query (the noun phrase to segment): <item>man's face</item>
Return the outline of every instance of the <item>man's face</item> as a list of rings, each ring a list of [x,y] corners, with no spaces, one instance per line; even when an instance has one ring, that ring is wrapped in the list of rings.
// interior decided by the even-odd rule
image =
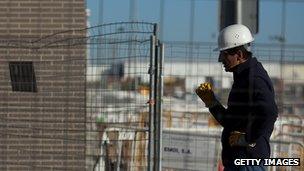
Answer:
[[[231,69],[240,63],[239,62],[239,61],[237,57],[237,53],[229,53],[226,51],[220,51],[219,57],[217,61],[222,63],[224,67],[226,72],[231,72]]]

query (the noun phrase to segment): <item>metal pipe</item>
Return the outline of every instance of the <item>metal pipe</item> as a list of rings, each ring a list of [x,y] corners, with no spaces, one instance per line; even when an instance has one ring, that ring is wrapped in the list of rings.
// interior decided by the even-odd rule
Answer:
[[[159,37],[162,41],[163,40],[164,26],[164,19],[165,5],[165,0],[161,0],[160,3],[160,32]]]
[[[162,140],[162,105],[163,85],[163,73],[164,53],[164,45],[159,43],[159,55],[157,63],[157,87],[156,92],[157,90],[156,103],[156,128],[156,140],[157,138],[155,149],[156,151],[155,156],[156,160],[155,164],[155,168],[157,171],[161,171],[162,169]]]
[[[129,9],[129,21],[133,22],[137,21],[137,0],[130,0]]]
[[[237,23],[241,24],[242,22],[242,0],[237,0],[236,5],[236,11],[237,9],[236,14],[236,23]]]
[[[158,148],[159,146],[159,138],[158,140],[159,128],[158,123],[159,123],[158,119],[159,111],[158,107],[159,105],[159,68],[159,45],[156,38],[155,58],[155,65],[154,84],[154,97],[155,101],[154,110],[154,162],[153,171],[158,171],[159,165],[159,158],[158,160],[159,152]]]
[[[150,66],[149,71],[150,79],[149,90],[150,88],[149,95],[149,102],[148,100],[149,106],[149,122],[148,147],[148,152],[147,163],[148,167],[147,169],[148,171],[152,171],[153,169],[153,160],[152,162],[153,156],[153,152],[154,152],[153,148],[154,144],[153,141],[154,129],[153,124],[154,126],[154,120],[153,116],[154,112],[154,74],[155,68],[154,64],[155,56],[155,46],[156,42],[155,39],[156,39],[155,35],[152,35],[150,38]]]
[[[99,13],[98,18],[98,25],[104,24],[103,23],[104,9],[104,0],[99,0],[99,4],[98,15]]]

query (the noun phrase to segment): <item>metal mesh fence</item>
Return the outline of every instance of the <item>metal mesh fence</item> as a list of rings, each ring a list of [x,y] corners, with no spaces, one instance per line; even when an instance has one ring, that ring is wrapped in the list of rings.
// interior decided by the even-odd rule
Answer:
[[[2,59],[3,65],[2,73],[4,80],[10,80],[1,82],[3,100],[1,102],[1,150],[1,170],[8,170],[50,170],[54,169],[64,170],[146,170],[149,166],[151,142],[148,141],[151,135],[150,131],[151,107],[156,102],[152,102],[150,93],[154,87],[150,80],[155,68],[150,68],[154,52],[152,37],[156,32],[156,24],[137,22],[127,23],[119,23],[108,24],[77,30],[69,30],[38,38],[4,38],[0,45],[1,51],[6,54],[6,58]],[[15,162],[10,158],[16,158]]]
[[[89,40],[89,48],[87,74],[87,139],[94,140],[94,142],[89,144],[88,149],[89,153],[99,156],[95,159],[94,170],[146,170],[148,166],[149,115],[150,83],[150,76],[149,72],[151,55],[151,36],[155,34],[155,25],[148,23],[119,23],[104,25],[96,29],[90,30],[89,37],[95,37]]]
[[[220,63],[217,63],[218,53],[212,51],[216,45],[208,43],[198,43],[166,42],[164,72],[163,121],[163,170],[221,170],[221,164],[220,151],[221,146],[219,142],[221,128],[209,113],[208,110],[196,95],[194,91],[199,84],[207,81],[213,83],[215,93],[222,104],[226,105],[228,96],[233,80],[232,74],[224,72]],[[272,157],[288,157],[303,158],[303,97],[304,87],[303,89],[304,78],[302,74],[303,70],[303,52],[302,47],[296,46],[290,46],[283,50],[281,46],[267,45],[263,45],[255,44],[253,50],[254,55],[261,61],[271,78],[275,88],[276,98],[279,108],[279,117],[276,123],[272,138]],[[268,170],[299,170],[303,169],[303,164],[299,167],[269,167]]]
[[[149,168],[151,153],[158,154],[148,141],[151,136],[151,119],[158,111],[151,113],[151,108],[156,103],[162,103],[162,130],[161,167],[165,170],[217,170],[220,166],[220,150],[219,137],[221,129],[195,94],[194,90],[201,82],[210,81],[214,86],[216,94],[222,103],[226,104],[228,94],[233,80],[232,75],[223,71],[221,66],[217,61],[217,53],[213,52],[214,44],[204,43],[167,42],[165,48],[165,61],[163,67],[163,86],[159,87],[151,85],[151,75],[154,68],[151,68],[155,44],[151,44],[151,35],[156,35],[156,26],[150,23],[135,22],[109,24],[78,30],[71,30],[36,39],[6,39],[0,43],[1,50],[7,57],[2,59],[3,73],[3,80],[11,80],[8,67],[10,63],[32,61],[35,72],[35,81],[36,93],[30,94],[23,92],[19,94],[11,91],[11,82],[3,81],[1,87],[3,88],[1,106],[1,131],[2,147],[1,162],[3,170],[13,168],[17,165],[23,170],[35,169],[39,170],[44,169],[49,170],[53,168],[59,169],[83,170],[85,165],[88,170],[145,170]],[[272,139],[272,157],[292,157],[303,158],[303,145],[304,75],[303,46],[286,46],[262,45],[256,44],[254,48],[254,54],[263,64],[273,82],[280,111],[280,116],[276,124]],[[269,170],[299,170],[303,169],[303,164],[299,167],[270,167]],[[161,99],[151,99],[151,91],[158,92],[161,88],[163,95]],[[15,157],[17,162],[10,161]],[[82,162],[81,168],[76,165]],[[51,166],[44,165],[47,161]]]

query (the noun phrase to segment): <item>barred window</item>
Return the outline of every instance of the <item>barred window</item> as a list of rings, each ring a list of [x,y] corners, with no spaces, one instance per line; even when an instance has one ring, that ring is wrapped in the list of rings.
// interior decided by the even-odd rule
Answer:
[[[37,88],[35,74],[33,64],[33,62],[23,61],[19,61],[21,62],[11,62],[9,63],[10,73],[11,79],[12,91],[16,91],[33,92],[37,92]]]

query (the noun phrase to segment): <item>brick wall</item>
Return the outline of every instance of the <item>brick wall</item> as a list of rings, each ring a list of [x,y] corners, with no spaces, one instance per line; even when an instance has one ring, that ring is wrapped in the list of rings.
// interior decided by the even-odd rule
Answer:
[[[85,45],[75,46],[70,46],[46,47],[38,49],[30,48],[34,46],[46,45],[47,43],[68,37],[85,36],[86,32],[67,32],[54,36],[49,37],[32,44],[27,42],[58,32],[71,29],[80,29],[86,27],[85,0],[1,0],[0,5],[0,101],[0,170],[39,170],[85,170],[85,78],[86,56]],[[12,61],[32,61],[34,67],[37,85],[37,92],[22,92],[12,91],[9,63]]]

